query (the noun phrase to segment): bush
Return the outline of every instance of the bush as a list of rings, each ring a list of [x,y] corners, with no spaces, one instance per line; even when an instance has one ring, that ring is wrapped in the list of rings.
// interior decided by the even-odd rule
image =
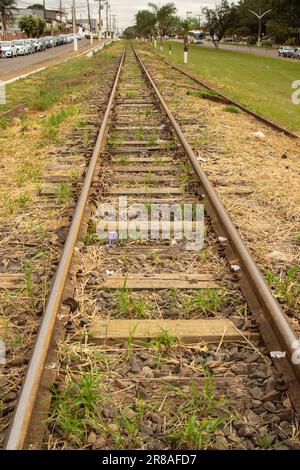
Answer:
[[[262,45],[265,47],[270,47],[270,49],[273,45],[275,43],[271,40],[264,40],[266,41],[262,41]]]
[[[288,46],[294,46],[296,42],[296,41],[295,37],[291,37],[289,38],[285,41],[285,44]]]
[[[247,44],[250,45],[256,45],[257,41],[257,38],[255,37],[249,37],[247,41]]]

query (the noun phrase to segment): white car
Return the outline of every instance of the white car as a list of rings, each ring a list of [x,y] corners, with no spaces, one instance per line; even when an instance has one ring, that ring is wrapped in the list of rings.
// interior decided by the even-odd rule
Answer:
[[[12,41],[0,41],[0,57],[5,58],[12,58],[17,56],[17,50],[16,46],[13,45]]]
[[[281,57],[290,57],[290,59],[293,55],[293,52],[294,48],[289,46],[281,46],[278,51],[278,55]]]
[[[28,55],[30,52],[29,47],[26,41],[24,40],[16,40],[11,42],[14,44],[12,45],[16,46],[17,50],[17,55]]]

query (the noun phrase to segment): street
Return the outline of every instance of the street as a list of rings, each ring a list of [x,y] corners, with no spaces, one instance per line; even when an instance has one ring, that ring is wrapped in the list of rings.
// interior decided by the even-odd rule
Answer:
[[[41,67],[46,65],[45,62],[50,61],[54,59],[58,59],[64,55],[69,54],[73,52],[73,43],[49,49],[45,51],[38,53],[33,54],[26,56],[21,56],[14,58],[0,59],[0,79],[5,80],[9,78],[13,75],[18,75],[23,73],[27,73],[34,66],[38,64]],[[90,44],[90,40],[84,39],[78,41],[78,45],[79,51]]]
[[[237,51],[238,52],[249,53],[261,56],[270,57],[274,57],[278,58],[278,49],[272,48],[261,47],[261,48],[257,47],[238,45],[234,45],[221,43],[219,46],[220,49],[231,50]],[[210,47],[214,48],[215,47],[211,41],[206,41],[205,44],[206,47]]]

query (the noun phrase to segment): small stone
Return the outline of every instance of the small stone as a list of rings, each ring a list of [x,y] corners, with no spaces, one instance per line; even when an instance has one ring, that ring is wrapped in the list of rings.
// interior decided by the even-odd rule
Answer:
[[[254,387],[254,388],[249,390],[249,392],[254,399],[261,400],[263,396],[263,391],[258,387]]]
[[[264,403],[263,406],[267,411],[272,412],[272,413],[276,411],[276,406],[270,401],[268,401]]]
[[[126,418],[130,420],[131,419],[134,417],[135,417],[136,413],[130,408],[124,408],[126,409],[122,410],[122,415]]]
[[[260,356],[259,355],[259,354],[255,352],[251,354],[246,357],[245,362],[248,363],[254,362],[258,360]]]
[[[10,392],[4,396],[4,400],[3,398],[4,403],[6,403],[16,400],[18,395],[17,394],[17,393],[12,391]]]
[[[111,432],[118,432],[119,430],[119,426],[117,424],[113,423],[109,425],[109,428]]]
[[[153,378],[154,376],[153,370],[149,367],[148,366],[144,366],[141,370],[141,374],[144,378],[145,377]]]
[[[115,379],[114,382],[115,386],[121,389],[125,389],[128,385],[126,382],[119,379]]]
[[[266,402],[272,400],[274,400],[280,397],[281,396],[281,392],[276,390],[273,390],[271,391],[262,397],[262,400]]]
[[[156,423],[159,424],[161,424],[162,420],[162,419],[158,414],[153,412],[152,414],[151,412],[151,420]]]
[[[280,427],[286,434],[290,434],[292,431],[292,426],[289,422],[285,421],[281,421],[280,423]]]
[[[88,436],[87,442],[89,443],[87,444],[94,444],[97,440],[97,434],[95,432],[91,431]]]
[[[99,450],[105,448],[105,447],[107,444],[107,439],[102,436],[100,437],[99,437],[93,445],[92,448],[95,450]]]
[[[139,373],[141,371],[141,367],[138,361],[133,357],[131,360],[131,366],[130,371],[134,373]]]
[[[255,426],[261,421],[260,417],[252,411],[250,410],[247,416],[247,418],[249,422],[250,425]]]
[[[258,371],[256,371],[250,375],[250,378],[259,379],[265,379],[267,378],[267,374],[265,372],[257,370]]]
[[[250,425],[244,424],[238,429],[238,434],[240,437],[249,438],[256,434],[255,428],[254,430]]]
[[[153,433],[153,432],[150,426],[145,425],[142,423],[139,424],[139,429],[142,434],[148,435],[152,435]]]

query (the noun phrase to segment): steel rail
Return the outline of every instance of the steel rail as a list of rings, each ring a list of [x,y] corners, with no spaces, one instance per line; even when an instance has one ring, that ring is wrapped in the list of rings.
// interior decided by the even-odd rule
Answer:
[[[251,256],[218,196],[198,161],[192,149],[163,98],[139,54],[133,46],[131,45],[134,52],[145,74],[152,86],[163,109],[171,122],[181,144],[190,160],[216,216],[240,263],[255,294],[256,295],[279,342],[282,347],[286,352],[295,375],[300,382],[300,364],[293,364],[292,357],[296,350],[293,347],[298,339],[287,319],[273,295],[262,274]]]
[[[25,441],[36,399],[52,336],[56,320],[57,314],[61,305],[62,298],[78,235],[95,170],[99,155],[103,145],[109,116],[113,105],[117,87],[124,61],[126,51],[124,49],[120,62],[110,97],[99,133],[77,204],[75,210],[70,228],[56,273],[47,304],[41,323],[36,342],[31,357],[9,431],[4,450],[19,450],[23,449]]]
[[[232,99],[220,92],[216,89],[209,85],[204,81],[182,69],[182,68],[169,62],[168,60],[161,56],[155,51],[156,56],[160,58],[163,62],[174,69],[180,72],[203,87],[215,93],[220,97],[224,99],[229,103],[239,108],[246,113],[254,117],[263,123],[276,130],[290,137],[294,138],[299,139],[300,137],[299,135],[283,127],[279,124],[267,118],[262,116],[251,110],[244,105]]]

